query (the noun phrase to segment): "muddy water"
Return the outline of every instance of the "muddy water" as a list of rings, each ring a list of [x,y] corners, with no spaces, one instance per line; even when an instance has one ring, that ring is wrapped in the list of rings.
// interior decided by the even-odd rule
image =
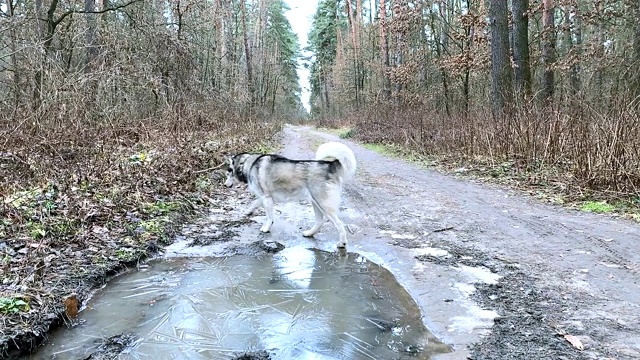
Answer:
[[[100,340],[122,332],[133,332],[139,340],[121,355],[120,359],[230,359],[246,351],[267,351],[273,359],[427,359],[435,354],[447,352],[448,348],[436,340],[424,327],[419,310],[413,300],[395,281],[388,271],[356,254],[340,254],[297,247],[286,249],[280,253],[255,256],[239,255],[221,258],[175,258],[153,263],[147,269],[119,277],[93,299],[81,316],[82,324],[51,334],[50,344],[30,358],[37,359],[82,359],[95,352]]]

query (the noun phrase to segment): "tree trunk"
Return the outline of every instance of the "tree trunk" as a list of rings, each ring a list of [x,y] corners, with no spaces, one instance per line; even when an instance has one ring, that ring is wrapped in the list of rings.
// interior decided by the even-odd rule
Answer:
[[[544,67],[542,90],[541,94],[544,100],[548,102],[552,102],[554,93],[555,81],[555,72],[553,68],[555,61],[555,46],[556,40],[554,20],[555,7],[554,0],[543,0],[543,40],[542,55]]]
[[[331,108],[331,102],[330,104],[329,94],[328,79],[329,75],[327,74],[327,70],[323,70],[324,76],[323,74],[322,81],[323,85],[324,101],[326,112],[330,112]]]
[[[570,8],[566,7],[564,9],[564,30],[563,28],[566,53],[570,56],[574,56],[575,50],[576,50],[574,45],[572,29],[571,12]],[[577,91],[576,87],[574,86],[575,78],[574,66],[573,63],[569,69],[569,101],[573,101],[576,95]]]
[[[85,47],[86,51],[85,66],[85,72],[90,73],[93,62],[97,56],[97,49],[95,45],[96,27],[96,21],[95,16],[97,15],[90,13],[95,11],[95,0],[84,0],[84,8],[87,26],[85,37]]]
[[[10,42],[11,62],[13,73],[13,88],[14,106],[17,110],[21,101],[21,84],[20,86],[21,79],[20,74],[21,76],[19,65],[17,47],[17,42],[16,25],[12,24],[10,32]],[[14,9],[17,4],[14,4],[12,0],[5,0],[5,7],[7,16],[12,22],[15,20],[14,13]]]
[[[49,58],[51,54],[54,34],[59,21],[54,18],[55,13],[59,0],[52,0],[52,1],[46,14],[46,18],[43,19],[43,15],[42,0],[36,0],[35,4],[37,17],[39,22],[43,24],[46,20],[46,26],[44,29],[39,27],[38,29],[44,46],[44,55],[42,59],[40,67],[36,72],[34,77],[35,83],[33,97],[33,106],[35,110],[40,107],[42,99],[42,94],[44,86],[44,72],[48,66]]]
[[[435,25],[435,16],[431,16],[431,27],[434,35],[435,45],[435,49],[438,60],[442,60],[443,56],[448,50],[448,35],[447,33],[448,29],[446,13],[446,8],[447,4],[445,2],[441,2],[438,7],[440,16],[443,24],[438,31]],[[449,80],[447,72],[444,67],[440,67],[441,76],[445,109],[447,116],[451,116],[451,113],[449,101],[450,97],[449,84]]]
[[[257,28],[255,32],[256,35],[254,43],[257,44],[257,52],[259,55],[259,61],[255,62],[258,68],[254,68],[256,73],[254,77],[258,83],[256,85],[257,97],[256,101],[260,106],[264,106],[268,102],[265,94],[270,81],[267,62],[268,58],[267,53],[267,48],[265,40],[267,27],[268,13],[267,4],[265,0],[259,0],[258,5],[258,21],[256,22]]]
[[[364,66],[362,58],[362,45],[363,13],[363,7],[362,0],[356,0],[356,20],[357,30],[356,34],[358,50],[357,52],[358,58],[357,56],[356,71],[357,83],[360,89],[361,95],[361,103],[366,102],[363,95],[365,86],[365,77]]]
[[[573,33],[575,37],[574,52],[575,50],[575,60],[571,68],[570,82],[573,95],[576,96],[581,89],[581,77],[582,45],[582,30],[581,15],[578,5],[575,9],[574,22],[574,28]]]
[[[179,0],[175,1],[175,14],[177,18],[177,24],[176,35],[178,40],[182,40],[183,26],[183,18],[184,16],[183,11],[181,7],[181,2],[182,1]]]
[[[598,97],[595,99],[599,106],[604,103],[605,92],[604,85],[604,70],[606,67],[602,64],[602,60],[604,60],[605,54],[605,49],[604,44],[605,38],[604,31],[605,33],[604,22],[607,20],[602,17],[604,11],[602,2],[595,2],[595,9],[597,14],[598,14],[596,26],[595,43],[595,53],[596,67],[594,75]]]
[[[358,65],[359,61],[358,48],[357,29],[358,27],[354,13],[354,9],[353,9],[351,4],[351,0],[347,0],[346,4],[348,16],[351,29],[351,37],[353,49],[353,80],[354,86],[355,104],[355,108],[359,109],[360,93],[358,74]]]
[[[244,46],[247,76],[248,90],[250,101],[251,106],[255,105],[255,86],[253,78],[253,71],[251,55],[251,51],[248,40],[248,30],[246,22],[246,0],[242,0],[240,4],[241,8],[241,18],[243,33],[243,42]]]
[[[276,97],[279,85],[279,76],[276,76],[274,80],[275,83],[273,89],[274,89],[272,93],[271,115],[273,115],[275,112]]]
[[[216,50],[216,57],[218,61],[219,69],[218,71],[214,72],[218,85],[216,88],[219,90],[223,89],[227,83],[227,51],[228,51],[225,33],[226,29],[223,0],[218,0],[215,9],[215,23],[217,39],[216,40],[217,45]]]
[[[527,11],[529,6],[529,0],[512,0],[513,32],[513,48],[514,66],[514,84],[516,96],[521,100],[528,98],[531,94],[531,75],[529,45],[529,34],[528,30],[529,22]]]
[[[42,85],[42,79],[45,60],[41,55],[41,62],[38,69],[36,71],[34,77],[33,101],[33,105],[34,109],[39,107],[41,97]],[[42,0],[35,0],[35,8],[37,20],[37,31],[39,39],[43,39],[44,30],[43,23],[43,5]]]
[[[492,76],[491,91],[493,98],[493,106],[494,116],[500,116],[509,111],[508,107],[510,106],[512,98],[512,84],[509,47],[509,36],[508,17],[507,0],[490,0],[489,13],[491,32],[491,61],[492,65],[491,72]]]
[[[634,22],[633,43],[633,55],[632,68],[635,68],[634,80],[632,85],[633,87],[633,93],[635,103],[640,103],[640,1],[635,1],[634,14],[633,18]]]
[[[38,33],[38,37],[39,39],[43,38],[44,30],[45,32],[44,21],[43,4],[43,0],[35,0],[35,8],[37,20],[37,24],[36,29]]]
[[[464,75],[462,80],[463,86],[463,107],[464,111],[463,116],[468,116],[470,104],[470,78],[471,66],[468,62],[465,64]],[[473,45],[474,25],[466,25],[465,28],[466,41],[462,42],[466,46],[466,52],[470,55],[471,50]],[[468,13],[472,12],[472,0],[465,0],[466,8]]]
[[[386,32],[386,7],[385,0],[380,0],[379,9],[380,21],[379,19],[380,39],[380,46],[382,65],[382,71],[383,86],[382,93],[384,100],[389,99],[391,91],[391,87],[390,80],[387,73],[389,68],[390,63],[388,45],[388,40]]]

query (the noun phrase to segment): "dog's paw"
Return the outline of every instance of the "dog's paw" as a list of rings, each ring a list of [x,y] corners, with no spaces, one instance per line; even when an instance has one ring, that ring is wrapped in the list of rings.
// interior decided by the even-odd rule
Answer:
[[[307,231],[303,231],[302,234],[305,237],[313,237],[315,234],[316,233],[310,230],[305,230]]]

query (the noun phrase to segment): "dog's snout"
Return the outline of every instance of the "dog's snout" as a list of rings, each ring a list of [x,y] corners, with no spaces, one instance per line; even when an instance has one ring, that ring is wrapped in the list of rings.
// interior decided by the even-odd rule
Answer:
[[[225,186],[229,188],[230,188],[234,185],[234,181],[232,177],[230,176],[228,176],[225,182]]]

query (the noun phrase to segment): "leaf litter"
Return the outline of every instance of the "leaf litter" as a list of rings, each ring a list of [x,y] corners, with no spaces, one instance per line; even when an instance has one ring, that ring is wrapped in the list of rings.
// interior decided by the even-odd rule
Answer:
[[[277,123],[255,123],[248,121],[233,132],[220,130],[168,132],[164,130],[148,130],[141,142],[141,136],[121,137],[106,133],[96,134],[92,137],[65,139],[64,134],[39,143],[27,134],[21,139],[18,133],[5,151],[13,155],[0,157],[0,295],[8,304],[0,322],[0,357],[29,353],[44,340],[47,332],[75,317],[95,288],[103,284],[112,276],[139,263],[171,243],[180,225],[198,215],[209,203],[210,199],[225,196],[226,191],[221,184],[221,174],[215,172],[223,161],[223,152],[244,150],[240,143],[265,145],[265,134],[274,135],[280,130]]]

